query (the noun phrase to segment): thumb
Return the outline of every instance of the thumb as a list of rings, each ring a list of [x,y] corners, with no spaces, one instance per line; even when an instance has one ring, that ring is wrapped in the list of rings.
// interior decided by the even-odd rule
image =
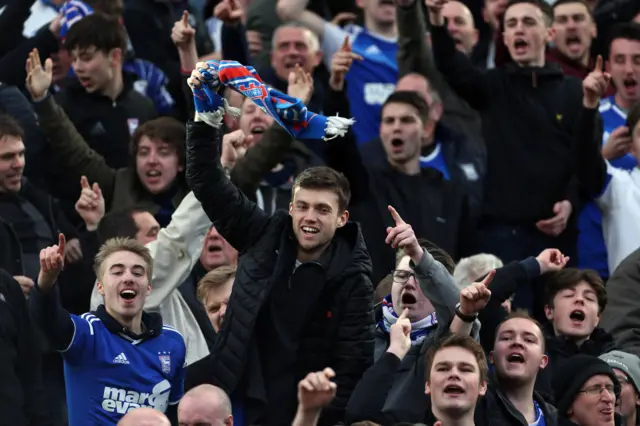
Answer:
[[[82,189],[86,189],[90,187],[89,184],[88,180],[86,176],[82,176],[81,179],[81,187]]]
[[[51,58],[47,58],[45,61],[45,68],[44,66],[45,72],[49,75],[53,74],[52,73],[52,69],[53,65],[52,60]]]
[[[409,310],[407,309],[409,308],[405,308],[402,313],[398,319],[399,320],[406,319],[408,315]]]
[[[102,197],[102,194],[101,189],[98,183],[96,182],[95,181],[92,188],[94,193],[100,198]]]
[[[288,85],[294,85],[296,82],[296,72],[294,71],[290,71],[288,75]]]
[[[559,203],[555,203],[553,207],[553,211],[555,214],[559,214],[561,211],[561,204]]]

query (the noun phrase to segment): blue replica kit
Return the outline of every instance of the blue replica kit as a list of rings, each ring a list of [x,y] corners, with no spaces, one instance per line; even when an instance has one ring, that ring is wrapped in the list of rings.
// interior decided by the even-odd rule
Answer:
[[[602,213],[594,201],[588,201],[582,210],[578,219],[579,236],[578,241],[579,268],[595,269],[604,279],[609,277],[607,250],[605,244],[602,227]],[[604,126],[603,139],[603,147],[613,130],[625,125],[627,114],[615,104],[615,96],[602,99],[599,110]],[[628,153],[621,157],[609,162],[614,167],[626,170],[633,170],[637,165],[636,159]]]
[[[173,328],[159,323],[157,329],[147,331],[137,339],[129,333],[115,331],[115,321],[108,317],[102,306],[96,313],[86,313],[80,316],[70,315],[75,328],[73,338],[68,348],[62,351],[70,426],[114,425],[130,410],[141,407],[149,407],[165,413],[167,406],[177,404],[183,395],[186,348],[182,336]],[[111,320],[108,326],[102,319]],[[143,325],[145,316],[150,314],[143,313]]]

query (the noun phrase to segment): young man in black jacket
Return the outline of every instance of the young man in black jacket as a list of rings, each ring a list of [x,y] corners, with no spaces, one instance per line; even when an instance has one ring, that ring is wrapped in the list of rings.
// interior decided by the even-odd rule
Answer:
[[[484,72],[476,68],[468,58],[458,51],[445,25],[442,9],[447,0],[427,0],[434,56],[439,69],[453,89],[481,114],[488,159],[482,211],[478,226],[476,252],[493,253],[506,262],[527,257],[547,247],[554,247],[575,258],[576,233],[571,221],[572,213],[579,210],[578,186],[573,167],[572,145],[586,142],[579,135],[580,127],[590,130],[589,138],[601,139],[601,133],[596,131],[595,117],[582,114],[582,94],[580,80],[565,76],[559,66],[545,63],[546,44],[551,40],[552,30],[546,26],[540,4],[535,0],[511,0],[506,8],[504,18],[504,41],[514,62],[503,67]],[[513,307],[531,309],[541,297],[532,286],[517,290]]]
[[[0,419],[16,426],[47,426],[52,424],[46,401],[42,379],[42,362],[41,349],[35,334],[35,329],[30,317],[24,296],[20,286],[7,271],[0,269],[0,357],[3,361],[0,365]]]
[[[220,387],[231,396],[235,420],[242,424],[280,425],[290,423],[296,411],[296,386],[309,372],[331,367],[336,373],[337,396],[323,412],[320,424],[333,425],[342,420],[349,395],[373,359],[373,290],[370,278],[371,262],[358,225],[348,221],[349,184],[343,175],[327,167],[314,167],[303,171],[294,181],[289,212],[280,211],[270,215],[261,210],[231,183],[220,163],[220,144],[223,138],[222,111],[216,111],[214,128],[201,121],[199,116],[187,125],[187,181],[217,230],[241,255],[223,326],[210,356],[192,365],[185,381],[185,389],[204,383],[210,383]],[[230,141],[228,136],[225,143],[242,144],[242,140]]]

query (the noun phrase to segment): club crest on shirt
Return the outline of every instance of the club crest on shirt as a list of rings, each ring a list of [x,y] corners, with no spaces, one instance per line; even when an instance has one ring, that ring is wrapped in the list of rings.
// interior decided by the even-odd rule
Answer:
[[[170,352],[160,352],[158,353],[159,359],[161,364],[162,372],[166,374],[169,374],[171,370],[171,361]]]

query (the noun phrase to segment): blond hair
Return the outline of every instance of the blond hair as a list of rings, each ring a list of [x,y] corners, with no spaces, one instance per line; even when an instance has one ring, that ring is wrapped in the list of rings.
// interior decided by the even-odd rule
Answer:
[[[147,266],[146,270],[147,278],[151,283],[153,271],[153,259],[149,250],[145,245],[135,239],[124,237],[117,237],[108,240],[101,246],[96,256],[95,255],[94,268],[95,274],[99,281],[101,280],[104,272],[104,263],[109,256],[115,253],[124,251],[132,253],[142,257]]]
[[[206,298],[209,292],[218,288],[225,284],[230,279],[235,278],[236,274],[236,265],[226,265],[214,269],[206,274],[199,282],[197,286],[197,296],[201,303],[205,303]]]

